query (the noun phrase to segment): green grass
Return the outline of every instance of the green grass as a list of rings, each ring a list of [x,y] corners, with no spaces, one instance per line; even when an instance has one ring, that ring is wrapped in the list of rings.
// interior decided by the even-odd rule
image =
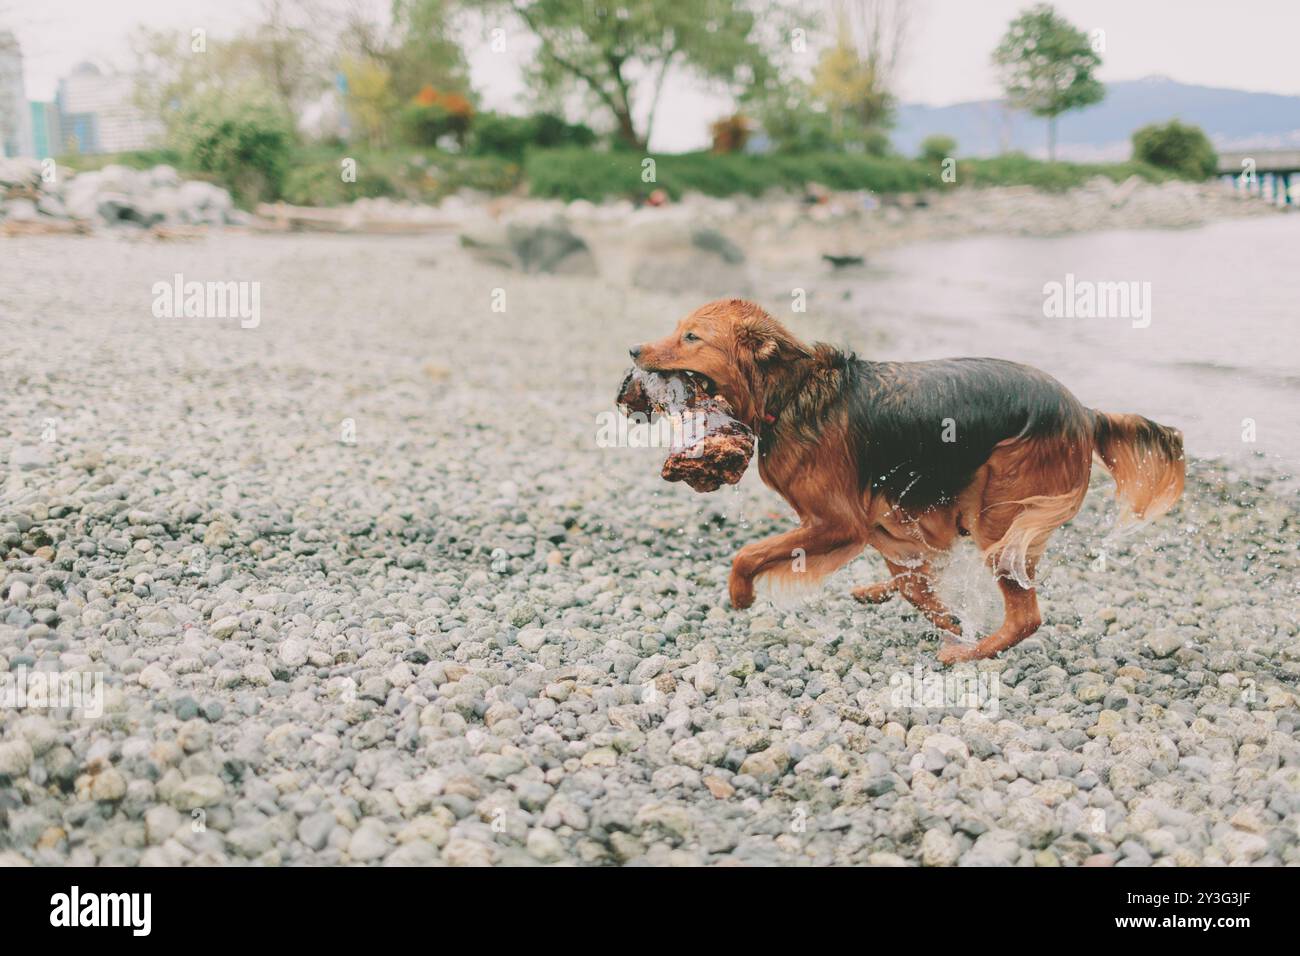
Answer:
[[[801,190],[806,182],[817,181],[833,189],[871,189],[881,192],[911,191],[925,187],[928,174],[911,160],[832,154],[789,156],[716,155],[702,152],[645,157],[635,153],[615,151],[606,153],[583,150],[531,150],[525,158],[524,173],[531,195],[569,200],[580,199],[598,200],[618,196],[642,198],[659,188],[675,199],[693,191],[716,197],[743,194],[758,196],[770,189]],[[647,158],[654,160],[653,181],[648,181]]]
[[[359,147],[314,145],[295,148],[279,199],[298,205],[339,205],[362,197],[388,197],[434,203],[464,187],[492,194],[506,193],[526,182],[531,196],[566,200],[643,199],[658,188],[676,200],[689,191],[720,197],[742,194],[756,197],[771,189],[800,192],[813,181],[835,190],[867,190],[878,193],[902,193],[944,187],[937,164],[916,159],[832,153],[749,155],[717,155],[707,152],[645,156],[639,153],[588,149],[528,149],[522,165],[508,158],[444,153],[434,149],[401,148],[375,152]],[[1028,186],[1054,192],[1076,187],[1099,175],[1118,182],[1135,175],[1154,183],[1176,178],[1174,174],[1137,161],[1109,164],[1046,163],[1017,153],[992,158],[958,160],[957,186]],[[175,152],[161,149],[99,156],[68,155],[59,161],[77,170],[93,170],[114,163],[142,169],[161,163],[176,166],[186,177],[212,179],[185,167]],[[343,158],[356,159],[356,182],[345,182],[341,175]],[[646,158],[654,159],[654,180],[646,182]]]
[[[149,169],[159,165],[170,165],[180,169],[182,165],[179,155],[175,151],[168,149],[152,149],[108,154],[68,154],[57,158],[57,163],[80,172],[99,170],[109,165],[120,165],[135,169]]]
[[[674,198],[692,191],[712,196],[759,195],[772,188],[800,192],[806,183],[816,182],[835,190],[867,190],[878,193],[913,192],[942,186],[939,165],[909,158],[821,153],[793,155],[715,155],[708,152],[655,156],[654,182],[643,181],[643,156],[634,153],[579,150],[531,150],[525,158],[524,175],[532,195],[570,200],[620,197],[643,198],[658,187]],[[1098,175],[1120,182],[1133,174],[1156,183],[1171,178],[1171,174],[1142,163],[1095,164],[1047,163],[1016,154],[996,158],[958,161],[957,184],[981,186],[1024,185],[1056,191],[1075,187]]]
[[[376,152],[343,146],[305,146],[294,149],[279,197],[292,204],[323,206],[345,204],[358,198],[387,197],[434,203],[464,187],[494,194],[506,193],[518,186],[522,171],[518,164],[500,157],[454,155],[431,149],[405,149]],[[71,155],[59,158],[59,163],[77,171],[93,171],[115,164],[144,170],[160,164],[174,165],[185,178],[214,180],[212,175],[187,168],[175,151],[164,149],[100,155]],[[356,182],[345,182],[342,175],[342,159],[356,160]]]
[[[310,147],[297,150],[293,157],[283,191],[283,200],[297,205],[335,205],[366,197],[387,197],[426,202],[435,202],[463,187],[495,194],[507,192],[518,185],[521,171],[517,163],[497,157],[478,157],[450,154],[431,149],[406,149],[378,153],[345,148]],[[356,181],[347,183],[342,176],[342,161],[345,157],[356,160]]]
[[[1060,191],[1078,186],[1095,177],[1102,176],[1119,183],[1135,175],[1150,182],[1163,182],[1177,177],[1165,170],[1137,161],[1104,164],[1050,163],[1014,153],[986,159],[959,160],[957,168],[958,183],[979,186],[1001,186],[1026,185],[1050,191]]]

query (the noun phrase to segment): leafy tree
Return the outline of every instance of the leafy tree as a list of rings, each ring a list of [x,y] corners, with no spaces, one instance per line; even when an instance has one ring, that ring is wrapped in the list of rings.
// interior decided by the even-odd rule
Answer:
[[[1001,72],[1004,89],[1011,105],[1048,119],[1048,161],[1055,161],[1057,117],[1063,112],[1092,105],[1104,99],[1104,86],[1093,76],[1102,61],[1084,33],[1055,12],[1049,4],[1038,4],[1012,21],[1007,32],[993,54],[993,62]]]
[[[534,77],[544,89],[557,90],[573,84],[589,93],[613,121],[618,139],[629,147],[644,149],[652,133],[661,93],[668,75],[680,69],[740,90],[761,79],[770,70],[770,60],[758,38],[759,20],[742,0],[694,0],[690,3],[659,0],[626,0],[616,5],[603,0],[477,0],[484,7],[504,6],[518,17],[539,42],[538,57],[533,67]]]
[[[347,83],[347,97],[350,110],[364,131],[367,143],[372,147],[384,147],[387,143],[387,132],[389,120],[397,108],[398,100],[392,89],[391,73],[385,64],[377,60],[361,58],[349,58],[342,63],[342,71]]]
[[[836,130],[842,135],[854,127],[861,131],[880,130],[890,125],[896,102],[891,90],[893,76],[905,42],[908,24],[908,0],[838,0],[833,5],[836,28],[835,43],[822,51],[813,73],[812,94],[830,110]]]
[[[1136,131],[1132,137],[1134,158],[1190,179],[1205,179],[1214,174],[1217,168],[1217,157],[1215,149],[1201,128],[1173,120],[1166,124],[1151,124]]]
[[[821,104],[815,103],[806,85],[794,81],[782,85],[757,101],[757,114],[763,129],[770,138],[777,152],[792,154],[835,151],[841,148],[842,141],[834,129],[834,123],[828,111]]]
[[[187,32],[139,28],[130,39],[136,60],[136,102],[147,114],[157,117],[170,127],[190,100],[217,90],[258,88],[275,99],[280,110],[298,116],[306,104],[329,86],[328,57],[312,26],[317,11],[315,0],[263,0],[260,22],[248,30],[227,39],[204,35],[201,50],[194,47],[199,40]]]
[[[393,92],[403,103],[415,98],[427,87],[466,97],[470,89],[468,68],[464,54],[452,33],[450,0],[393,0],[393,30],[396,38],[382,54],[391,74]]]
[[[881,88],[872,65],[860,58],[851,43],[841,37],[835,45],[823,51],[814,72],[812,89],[817,98],[828,105],[836,130],[842,133],[848,121],[864,128],[870,128],[883,123],[892,108],[889,94]]]

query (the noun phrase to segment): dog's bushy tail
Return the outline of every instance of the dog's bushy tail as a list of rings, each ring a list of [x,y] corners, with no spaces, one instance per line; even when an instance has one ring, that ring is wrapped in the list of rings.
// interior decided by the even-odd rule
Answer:
[[[1093,410],[1095,453],[1117,484],[1117,497],[1131,509],[1131,520],[1152,520],[1170,509],[1182,494],[1185,481],[1185,463],[1182,433],[1177,429],[1161,425],[1135,414],[1111,414]]]

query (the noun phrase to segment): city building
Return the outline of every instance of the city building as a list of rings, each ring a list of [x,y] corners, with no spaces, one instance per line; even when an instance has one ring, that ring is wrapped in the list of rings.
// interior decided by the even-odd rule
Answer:
[[[66,151],[64,147],[59,112],[55,102],[42,102],[32,101],[30,105],[33,147],[35,156],[41,158],[57,156]]]
[[[83,63],[77,66],[70,75],[59,82],[57,101],[64,152],[111,153],[143,149],[155,145],[162,132],[161,124],[145,115],[134,103],[134,81],[130,76],[104,74],[95,64]]]
[[[10,31],[0,31],[0,156],[31,156],[35,154],[32,136],[31,116],[24,90],[22,53],[16,38]]]

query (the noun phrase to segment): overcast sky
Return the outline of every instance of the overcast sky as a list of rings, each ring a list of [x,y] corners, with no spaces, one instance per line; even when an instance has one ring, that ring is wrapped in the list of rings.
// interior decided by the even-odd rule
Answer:
[[[1105,53],[1101,79],[1111,81],[1161,75],[1188,83],[1300,95],[1300,0],[1255,0],[1243,5],[1217,0],[1056,0],[1055,7],[1081,29],[1105,31]],[[123,65],[130,64],[128,37],[139,24],[180,29],[206,28],[212,38],[228,35],[256,19],[261,0],[0,0],[0,25],[15,31],[25,53],[27,93],[30,99],[51,99],[58,79],[84,59]],[[1029,0],[914,0],[913,26],[897,86],[901,99],[938,105],[999,95],[988,57],[1012,17],[1030,4]],[[728,110],[728,99],[681,75],[666,88],[653,146],[665,150],[692,148],[705,142],[707,124]],[[517,109],[524,91],[517,66],[528,48],[522,35],[511,37],[507,54],[493,54],[482,41],[468,43],[475,85],[488,108]],[[386,11],[389,0],[323,0],[335,4],[358,2]]]

